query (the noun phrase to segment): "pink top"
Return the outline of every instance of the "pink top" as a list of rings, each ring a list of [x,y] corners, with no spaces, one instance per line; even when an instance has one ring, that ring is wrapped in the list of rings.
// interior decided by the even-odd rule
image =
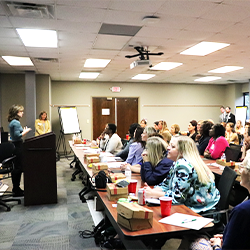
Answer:
[[[224,152],[227,146],[228,147],[230,146],[225,138],[226,137],[221,136],[214,141],[214,140],[213,136],[209,141],[208,145],[206,149],[207,151],[208,149],[211,154],[211,156],[213,159],[217,159],[221,157]]]

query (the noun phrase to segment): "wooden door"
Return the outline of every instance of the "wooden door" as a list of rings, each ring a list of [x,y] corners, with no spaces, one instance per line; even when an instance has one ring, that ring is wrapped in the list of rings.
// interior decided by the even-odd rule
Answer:
[[[95,140],[101,133],[104,129],[107,123],[113,123],[117,125],[117,131],[118,135],[122,138],[126,138],[126,134],[128,133],[129,126],[133,123],[138,122],[138,98],[115,98],[97,97],[93,97],[92,100],[93,112],[92,110],[93,122],[93,139]],[[104,109],[109,110],[109,115],[103,113]]]
[[[93,97],[92,100],[92,104],[93,110],[92,108],[93,124],[93,140],[94,140],[99,137],[99,136],[103,131],[107,123],[115,123],[115,98],[111,98]],[[105,114],[105,111],[110,113],[108,114],[110,115],[104,114],[103,116],[103,111]]]
[[[118,135],[122,138],[126,138],[126,135],[131,124],[133,123],[137,123],[138,121],[138,98],[117,98],[117,131]]]

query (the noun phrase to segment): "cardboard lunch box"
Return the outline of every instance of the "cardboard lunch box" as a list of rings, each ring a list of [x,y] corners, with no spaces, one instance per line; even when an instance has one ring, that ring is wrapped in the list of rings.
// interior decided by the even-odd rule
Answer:
[[[117,181],[115,180],[126,179],[126,176],[122,173],[110,173],[110,177],[112,181],[113,182]]]
[[[96,163],[100,161],[99,157],[95,156],[91,157],[87,157],[86,159],[88,164],[92,163]]]
[[[120,198],[127,198],[128,196],[128,187],[118,187],[113,183],[107,183],[107,191],[108,199],[111,201],[118,200]]]
[[[218,159],[217,158],[216,163],[222,165],[223,166],[227,166],[233,169],[235,168],[235,162],[234,161],[226,162],[226,160],[222,159],[224,160],[220,159]]]
[[[108,176],[108,165],[105,163],[93,163],[92,166],[92,170],[93,174],[97,173],[102,170],[105,171],[105,172]]]
[[[84,155],[84,159],[87,159],[87,157],[98,157],[101,155],[98,153],[87,153]]]
[[[132,231],[136,231],[144,229],[152,228],[153,224],[153,211],[149,209],[143,207],[135,203],[119,202],[117,204],[117,221],[119,224]]]

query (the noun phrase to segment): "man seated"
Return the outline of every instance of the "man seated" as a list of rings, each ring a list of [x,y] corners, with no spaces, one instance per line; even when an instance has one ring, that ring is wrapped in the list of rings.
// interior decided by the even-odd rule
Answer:
[[[111,154],[116,154],[121,150],[123,145],[122,146],[121,138],[116,134],[116,130],[117,128],[115,124],[112,124],[108,123],[104,131],[104,133],[108,135],[108,136],[106,139],[105,137],[100,140],[100,147],[103,151],[113,153]]]

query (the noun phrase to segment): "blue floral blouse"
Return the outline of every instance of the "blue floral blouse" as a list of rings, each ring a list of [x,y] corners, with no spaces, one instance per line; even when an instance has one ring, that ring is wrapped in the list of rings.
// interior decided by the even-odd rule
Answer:
[[[218,202],[220,198],[219,192],[215,186],[214,180],[207,184],[203,184],[199,182],[197,173],[192,165],[186,160],[182,158],[177,161],[170,169],[168,177],[159,185],[154,187],[160,187],[164,193],[166,191],[166,195],[173,198],[172,204],[184,204],[195,212],[197,213],[209,210],[213,208]]]

